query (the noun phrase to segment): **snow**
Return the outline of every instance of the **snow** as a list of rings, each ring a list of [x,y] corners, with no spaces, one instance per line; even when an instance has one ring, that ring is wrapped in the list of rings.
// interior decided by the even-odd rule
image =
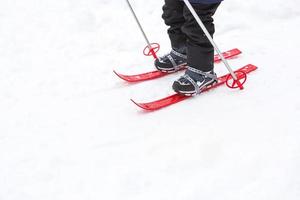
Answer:
[[[241,57],[228,61],[235,69],[249,63],[257,65],[259,69],[250,75],[243,91],[233,91],[224,87],[156,112],[143,112],[129,101],[130,97],[142,102],[157,99],[171,93],[171,84],[181,73],[174,74],[164,78],[139,84],[126,84],[112,73],[113,69],[128,74],[152,70],[152,59],[143,57],[141,53],[145,43],[124,1],[94,0],[56,0],[48,1],[28,0],[24,1],[2,0],[0,12],[0,200],[36,200],[97,199],[114,200],[127,199],[160,200],[177,199],[194,200],[198,199],[259,200],[296,200],[300,199],[300,102],[299,97],[300,77],[298,49],[300,45],[300,20],[299,1],[293,0],[265,2],[254,0],[249,1],[227,0],[222,3],[215,17],[217,30],[215,38],[222,50],[238,47],[244,52]],[[162,1],[132,1],[133,5],[151,41],[161,43],[160,55],[170,49],[165,25],[160,17]],[[218,74],[226,74],[225,66],[218,63],[215,69]]]

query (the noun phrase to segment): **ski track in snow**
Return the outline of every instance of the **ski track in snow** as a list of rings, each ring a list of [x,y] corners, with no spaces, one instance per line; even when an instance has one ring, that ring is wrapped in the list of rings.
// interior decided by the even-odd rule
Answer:
[[[222,3],[215,17],[216,29],[215,39],[222,50],[238,47],[244,52],[240,57],[229,61],[235,69],[249,63],[257,65],[259,69],[250,75],[243,91],[233,91],[223,87],[159,111],[150,113],[141,111],[128,100],[132,97],[139,101],[153,100],[171,93],[171,84],[181,73],[153,81],[130,85],[122,82],[112,72],[113,68],[128,74],[152,70],[152,60],[141,55],[145,43],[124,1],[92,0],[60,0],[44,1],[30,0],[22,1],[2,0],[0,12],[0,200],[62,200],[71,199],[140,200],[167,199],[258,200],[296,200],[300,199],[300,138],[299,134],[300,106],[299,94],[300,76],[298,52],[300,29],[299,1],[294,0],[265,2],[257,0],[247,1],[227,0]],[[131,1],[151,41],[161,43],[160,55],[170,49],[166,32],[167,28],[161,19],[161,1]],[[225,67],[218,63],[215,69],[218,74],[226,73]]]

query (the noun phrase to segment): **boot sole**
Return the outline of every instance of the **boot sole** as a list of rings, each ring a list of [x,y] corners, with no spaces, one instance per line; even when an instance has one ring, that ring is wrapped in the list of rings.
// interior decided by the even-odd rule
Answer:
[[[184,64],[178,65],[176,68],[175,70],[175,68],[171,69],[164,69],[156,67],[158,70],[164,73],[173,73],[181,70],[185,68],[186,68],[187,64],[186,63]]]
[[[181,95],[187,96],[189,97],[198,95],[197,94],[197,92],[195,91],[184,91],[174,90],[175,92]],[[213,81],[212,83],[208,83],[210,84],[203,87],[202,88],[199,92],[199,94],[204,90],[208,88],[209,87],[211,87],[215,85],[215,83],[216,85],[218,81]]]

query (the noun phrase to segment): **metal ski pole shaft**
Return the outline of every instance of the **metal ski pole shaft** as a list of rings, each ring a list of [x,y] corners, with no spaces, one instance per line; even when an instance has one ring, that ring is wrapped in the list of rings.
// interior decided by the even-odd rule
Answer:
[[[144,37],[144,38],[146,41],[149,47],[150,45],[150,43],[148,37],[147,37],[141,24],[139,21],[138,17],[137,19],[137,15],[136,15],[134,10],[133,9],[133,8],[130,3],[129,0],[126,0],[127,3],[136,21]]]
[[[144,50],[144,55],[148,55],[146,56],[152,55],[155,59],[157,58],[156,53],[159,50],[159,44],[155,43],[151,44],[141,24],[131,4],[129,1],[130,0],[126,0],[126,1],[135,20],[147,44],[147,46]],[[145,51],[148,46],[149,53],[145,53]],[[154,46],[154,47],[152,46],[153,44]],[[156,52],[155,51],[156,49]]]
[[[233,71],[229,65],[229,64],[222,54],[222,53],[208,31],[198,15],[197,14],[191,4],[188,0],[184,0],[184,2],[197,22],[209,40],[210,42],[213,46],[215,50],[216,50],[222,61],[230,73],[232,77],[237,83],[241,90],[243,87],[236,75]]]

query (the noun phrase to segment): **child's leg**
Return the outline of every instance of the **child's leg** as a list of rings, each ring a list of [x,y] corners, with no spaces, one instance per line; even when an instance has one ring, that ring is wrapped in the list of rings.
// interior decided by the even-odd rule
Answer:
[[[170,38],[172,49],[173,49],[181,53],[186,53],[186,38],[185,34],[181,31],[181,28],[185,22],[185,17],[184,19],[183,12],[184,4],[182,1],[176,0],[165,0],[165,4],[163,7],[163,13],[162,17],[164,20],[166,25],[170,26],[169,30],[168,28],[168,33]]]
[[[185,5],[184,7],[184,14],[185,22],[182,28],[182,32],[186,34],[187,38],[187,63],[188,67],[184,75],[174,82],[172,87],[177,93],[185,95],[192,95],[201,93],[205,88],[210,86],[217,82],[217,75],[213,72],[214,64],[214,49],[213,47],[199,25],[198,24],[191,13]],[[194,3],[193,6],[196,12],[199,16],[212,37],[215,31],[212,17],[217,9],[220,3],[210,4],[199,4]]]
[[[188,54],[187,62],[188,66],[206,72],[213,70],[214,64],[214,49],[207,38],[202,30],[186,6],[184,6],[184,12],[183,10],[185,21],[184,25],[182,27],[182,31],[186,34],[187,38],[187,56]],[[213,36],[215,30],[212,17],[220,4],[221,3],[209,4],[200,4],[192,4],[196,12],[204,24],[211,35]]]

